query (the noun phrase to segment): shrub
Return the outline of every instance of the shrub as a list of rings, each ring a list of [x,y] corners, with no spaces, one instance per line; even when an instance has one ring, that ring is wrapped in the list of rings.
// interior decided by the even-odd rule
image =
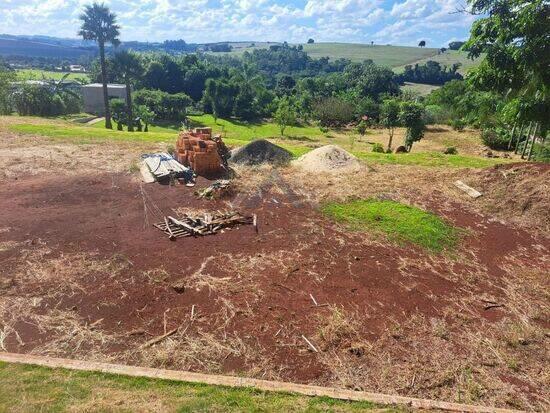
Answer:
[[[453,119],[452,121],[451,119],[450,126],[456,131],[463,131],[465,127],[466,126],[464,121],[461,119]]]
[[[357,132],[362,136],[364,136],[366,133],[368,124],[363,120],[361,120],[358,124],[356,128]]]
[[[381,143],[375,143],[372,148],[372,152],[380,153],[384,153],[385,151]]]
[[[456,147],[447,147],[444,151],[443,153],[449,155],[454,155],[458,154],[458,149],[457,151]]]
[[[508,144],[509,138],[507,132],[500,128],[493,128],[491,129],[486,129],[482,130],[481,135],[482,142],[487,146],[492,149],[497,150],[505,150],[508,148]]]
[[[444,124],[449,122],[450,115],[446,109],[439,105],[427,105],[425,108],[425,124]]]
[[[135,104],[139,105],[143,105],[156,114],[159,119],[179,121],[185,117],[187,109],[192,103],[192,99],[188,95],[181,93],[171,94],[157,90],[152,90],[142,89],[135,92],[133,96]]]
[[[19,87],[12,95],[13,103],[18,114],[22,116],[56,116],[68,113],[65,103],[61,96],[53,92],[50,88],[40,85],[30,85],[26,84]]]
[[[354,109],[353,105],[337,97],[330,97],[319,101],[314,106],[314,111],[317,118],[322,126],[341,126],[348,123],[354,119]]]
[[[538,161],[541,162],[550,163],[550,143],[542,144],[538,143],[534,145],[533,151],[533,155],[532,160]]]

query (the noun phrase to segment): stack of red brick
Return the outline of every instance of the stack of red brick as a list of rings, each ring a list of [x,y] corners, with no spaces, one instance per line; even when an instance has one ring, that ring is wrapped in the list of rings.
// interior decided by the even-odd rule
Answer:
[[[212,140],[212,132],[211,128],[196,128],[190,131],[185,131],[181,132],[177,140],[176,146],[177,160],[184,165],[189,167],[194,170],[197,175],[216,175],[223,171],[221,159],[218,150],[217,143]]]

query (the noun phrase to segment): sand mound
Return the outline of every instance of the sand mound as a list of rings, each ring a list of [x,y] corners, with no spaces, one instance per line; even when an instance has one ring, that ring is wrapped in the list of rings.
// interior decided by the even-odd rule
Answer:
[[[327,145],[316,149],[302,156],[294,162],[294,165],[311,172],[334,172],[351,171],[359,169],[360,163],[356,157],[336,145]]]
[[[480,171],[467,182],[482,192],[483,196],[475,201],[488,213],[496,215],[500,218],[514,222],[526,228],[540,231],[548,235],[550,234],[550,183],[550,164],[522,163],[500,165]]]
[[[238,148],[231,152],[231,157],[229,162],[233,163],[249,165],[256,165],[266,163],[277,165],[281,165],[289,163],[293,155],[289,151],[270,142],[262,139],[263,140],[256,140],[242,147]]]

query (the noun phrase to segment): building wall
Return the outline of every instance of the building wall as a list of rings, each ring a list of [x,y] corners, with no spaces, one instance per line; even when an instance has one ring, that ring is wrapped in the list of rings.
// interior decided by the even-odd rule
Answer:
[[[104,113],[103,91],[101,86],[91,85],[82,86],[82,93],[84,105],[84,110],[85,112],[102,116]],[[117,86],[108,85],[108,92],[109,98],[118,98],[126,100],[126,87],[117,85]]]

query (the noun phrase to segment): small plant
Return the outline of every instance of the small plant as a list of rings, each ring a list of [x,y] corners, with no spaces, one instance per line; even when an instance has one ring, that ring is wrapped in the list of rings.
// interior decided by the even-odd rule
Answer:
[[[385,151],[383,147],[380,143],[374,143],[372,148],[372,152],[380,153],[384,153]]]
[[[456,147],[450,146],[452,147],[447,147],[443,152],[444,154],[449,155],[457,155],[458,153],[458,151]]]
[[[357,132],[362,136],[363,136],[366,134],[368,126],[367,124],[368,123],[363,120],[361,120],[358,124],[356,128]]]
[[[464,130],[466,125],[464,121],[461,119],[453,119],[452,121],[451,119],[450,126],[456,131],[462,131]]]
[[[321,132],[325,134],[329,132],[329,128],[328,128],[324,126],[320,126],[319,129]]]

